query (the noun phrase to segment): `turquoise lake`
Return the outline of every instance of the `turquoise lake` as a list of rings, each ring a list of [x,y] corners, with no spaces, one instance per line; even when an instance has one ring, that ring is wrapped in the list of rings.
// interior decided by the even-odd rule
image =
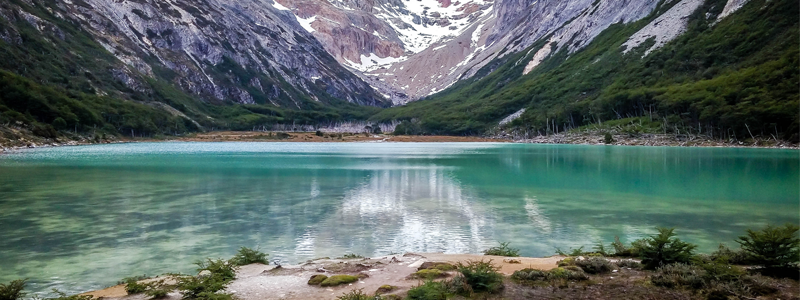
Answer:
[[[587,251],[600,240],[607,245],[618,235],[624,243],[653,234],[656,226],[675,227],[679,238],[699,245],[699,252],[712,252],[721,243],[737,247],[733,240],[748,228],[759,228],[767,224],[800,223],[800,151],[770,149],[694,148],[468,143],[207,143],[169,142],[101,145],[24,150],[0,154],[0,282],[29,277],[29,291],[46,292],[56,288],[69,294],[111,286],[125,276],[171,272],[193,273],[195,260],[210,257],[230,258],[240,246],[259,248],[281,263],[295,264],[313,258],[354,253],[370,256],[409,252],[477,253],[500,242],[509,242],[525,256],[551,256],[557,248],[566,250],[584,245]]]

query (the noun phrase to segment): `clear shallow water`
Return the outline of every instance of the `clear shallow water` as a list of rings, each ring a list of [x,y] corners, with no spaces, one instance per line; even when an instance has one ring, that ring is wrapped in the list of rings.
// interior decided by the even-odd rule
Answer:
[[[800,152],[796,150],[630,147],[555,145],[412,143],[143,143],[38,149],[0,155],[0,282],[30,277],[30,290],[79,292],[109,286],[125,276],[194,271],[193,261],[207,257],[231,257],[239,246],[258,247],[283,263],[296,263],[318,257],[356,253],[371,256],[410,251],[429,252],[477,253],[504,240],[527,256],[549,256],[556,250],[613,241],[614,235],[626,242],[654,233],[654,226],[676,227],[680,238],[699,245],[702,252],[712,252],[720,242],[729,244],[746,229],[771,224],[800,223]]]

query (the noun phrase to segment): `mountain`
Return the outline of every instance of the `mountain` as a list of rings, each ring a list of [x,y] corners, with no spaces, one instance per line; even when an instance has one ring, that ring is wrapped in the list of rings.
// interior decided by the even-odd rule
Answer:
[[[596,1],[572,14],[567,0],[557,12],[571,16],[568,21],[539,35],[532,32],[537,26],[527,27],[532,21],[504,23],[526,28],[532,38],[510,44],[474,73],[468,72],[450,87],[423,100],[384,110],[372,117],[372,121],[405,120],[401,132],[465,135],[510,132],[526,137],[575,129],[608,128],[632,134],[659,132],[682,134],[702,134],[715,138],[738,140],[759,136],[798,142],[800,88],[798,16],[800,12],[798,1],[736,0],[676,0],[653,3],[637,2],[646,14],[626,14],[624,10],[602,9],[616,1]],[[530,21],[538,18],[526,9],[522,18]],[[516,1],[536,5],[544,1]]]
[[[320,122],[354,118],[362,119],[375,111],[366,106],[381,107],[390,104],[365,82],[343,67],[298,23],[293,15],[276,7],[272,1],[158,1],[130,0],[112,1],[90,0],[55,1],[47,0],[11,0],[0,3],[0,69],[4,70],[0,88],[8,92],[0,96],[3,123],[22,123],[31,128],[54,126],[79,132],[106,126],[109,132],[138,132],[144,135],[218,128],[243,129],[273,123]],[[165,126],[177,122],[187,126]]]
[[[320,126],[355,120],[383,124],[387,129],[402,121],[402,132],[425,134],[483,135],[508,134],[523,137],[575,129],[610,129],[637,134],[642,132],[689,133],[734,140],[756,136],[798,140],[798,104],[798,3],[787,0],[456,0],[253,0],[249,1],[121,0],[10,0],[0,3],[0,125],[0,137],[14,141],[25,130],[44,137],[116,135],[149,136],[205,130],[250,130],[280,124]]]

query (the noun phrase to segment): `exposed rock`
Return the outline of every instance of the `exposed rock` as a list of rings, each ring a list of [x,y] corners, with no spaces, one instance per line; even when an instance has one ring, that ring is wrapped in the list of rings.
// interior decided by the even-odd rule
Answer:
[[[622,46],[627,48],[623,51],[626,53],[650,39],[654,39],[655,43],[645,51],[644,56],[661,47],[687,30],[688,17],[698,9],[704,2],[703,0],[684,0],[674,5],[669,11],[660,16],[629,38]]]

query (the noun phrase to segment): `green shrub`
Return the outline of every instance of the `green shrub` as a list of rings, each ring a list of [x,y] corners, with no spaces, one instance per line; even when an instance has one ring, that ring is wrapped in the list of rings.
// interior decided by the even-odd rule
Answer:
[[[459,263],[457,265],[458,270],[464,278],[466,283],[476,292],[480,292],[484,291],[492,293],[501,290],[503,287],[503,276],[498,272],[498,268],[491,264],[492,260],[486,261],[468,261],[467,264]]]
[[[26,280],[25,279],[21,280],[14,280],[7,284],[0,284],[0,300],[15,300],[20,299],[25,296],[26,293],[23,291],[26,284]]]
[[[158,299],[165,298],[169,292],[170,290],[166,288],[162,287],[158,287],[156,288],[151,288],[145,291],[145,294],[153,299]]]
[[[320,274],[315,274],[317,275],[312,275],[310,279],[308,280],[307,284],[310,285],[318,285],[328,278],[328,276]]]
[[[241,247],[236,254],[230,261],[233,265],[240,266],[257,263],[268,265],[269,263],[267,259],[268,254],[258,251],[258,249],[252,249],[245,247]]]
[[[375,298],[376,297],[371,297],[364,293],[362,289],[356,289],[358,290],[353,290],[338,297],[335,299],[342,300],[374,300]]]
[[[592,248],[596,251],[594,252],[603,256],[610,256],[610,254],[606,249],[602,241],[600,241]]]
[[[569,267],[558,267],[547,272],[547,280],[574,280],[578,281],[587,280],[589,276],[579,268],[573,269]]]
[[[346,254],[341,257],[336,258],[338,259],[355,259],[364,258],[364,256],[358,254],[348,253],[350,254]]]
[[[658,227],[659,234],[650,237],[644,240],[646,243],[640,251],[643,266],[648,269],[655,269],[661,266],[676,263],[690,263],[692,256],[692,251],[698,246],[681,241],[681,240],[674,237],[674,228],[664,228]]]
[[[723,244],[720,244],[717,250],[713,252],[709,255],[709,259],[713,261],[722,262],[726,262],[731,264],[740,265],[746,265],[752,263],[752,258],[750,254],[742,249],[738,250],[733,250],[729,248]]]
[[[492,247],[484,251],[484,255],[490,255],[510,257],[519,257],[519,249],[510,248],[509,246],[509,242],[501,243],[503,242],[501,242],[499,247]]]
[[[546,280],[549,272],[535,269],[527,268],[521,270],[515,271],[511,276],[512,279],[526,281]]]
[[[236,266],[226,261],[220,259],[216,260],[207,259],[206,261],[199,261],[195,263],[198,265],[198,272],[202,273],[207,270],[208,274],[179,278],[177,287],[182,293],[184,299],[213,300],[220,300],[233,299],[230,294],[217,293],[222,290],[235,278]]]
[[[130,295],[141,293],[145,292],[147,289],[149,285],[145,283],[139,283],[138,279],[132,278],[129,278],[125,279],[125,291]]]
[[[606,259],[598,257],[591,257],[589,258],[575,261],[575,265],[579,267],[587,273],[592,274],[601,274],[611,272],[616,266]]]
[[[358,277],[357,276],[347,275],[332,275],[321,282],[319,285],[324,287],[337,286],[342,284],[346,284],[358,281]]]
[[[199,261],[195,263],[198,267],[197,271],[200,272],[207,271],[213,276],[217,276],[223,280],[230,281],[234,279],[236,274],[237,266],[227,261],[219,259],[216,260],[206,259],[206,261]]]
[[[418,286],[412,288],[408,291],[406,300],[446,300],[448,296],[448,288],[446,284],[441,282],[431,281],[427,281],[422,284]]]
[[[763,265],[768,268],[779,267],[788,267],[796,265],[800,262],[800,238],[797,237],[797,233],[800,227],[793,224],[787,224],[781,227],[774,227],[770,225],[759,231],[755,231],[747,229],[747,235],[738,237],[736,242],[740,244],[743,250],[752,256],[754,263]]]
[[[183,299],[188,299],[209,300],[214,299],[216,293],[224,289],[230,281],[223,280],[221,277],[213,275],[205,275],[201,276],[191,276],[180,278],[178,281],[177,288],[183,295]]]
[[[610,133],[606,132],[604,135],[604,143],[607,144],[612,144],[614,141],[613,137]]]
[[[324,133],[318,130],[315,132],[316,137],[317,136],[322,137],[324,136]]]
[[[430,280],[438,278],[446,277],[447,275],[448,274],[438,269],[424,269],[416,272],[410,275],[409,277],[413,279],[425,279]]]
[[[671,264],[665,265],[657,269],[656,273],[651,276],[650,280],[655,285],[670,288],[686,287],[691,288],[701,288],[703,285],[703,279],[705,275],[705,271],[699,267],[682,263]]]

